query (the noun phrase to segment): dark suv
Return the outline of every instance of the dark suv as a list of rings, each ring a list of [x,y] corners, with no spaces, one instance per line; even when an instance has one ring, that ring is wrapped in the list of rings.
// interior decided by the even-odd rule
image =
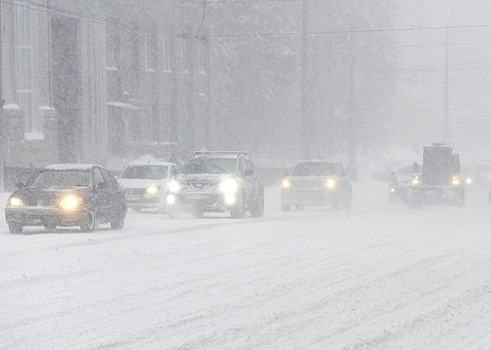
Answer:
[[[176,217],[182,209],[189,210],[196,217],[201,217],[204,212],[230,212],[232,218],[242,218],[246,212],[250,212],[252,217],[261,217],[264,212],[264,186],[253,163],[246,153],[240,152],[196,152],[195,156],[184,165],[182,173],[176,180],[170,182],[168,186],[169,193],[167,199],[169,217]]]
[[[21,233],[25,226],[43,226],[48,230],[53,230],[58,226],[80,226],[83,232],[92,232],[98,224],[109,223],[114,230],[123,228],[127,208],[124,190],[107,170],[98,165],[72,164],[59,164],[46,167],[31,177],[27,183],[21,183],[17,185],[18,189],[9,197],[5,212],[8,225],[11,233]]]

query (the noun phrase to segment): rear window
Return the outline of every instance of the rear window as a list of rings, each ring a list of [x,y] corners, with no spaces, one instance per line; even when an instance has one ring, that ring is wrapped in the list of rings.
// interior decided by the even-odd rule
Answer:
[[[336,165],[333,163],[322,163],[301,163],[297,164],[292,173],[293,176],[328,176],[336,174]]]

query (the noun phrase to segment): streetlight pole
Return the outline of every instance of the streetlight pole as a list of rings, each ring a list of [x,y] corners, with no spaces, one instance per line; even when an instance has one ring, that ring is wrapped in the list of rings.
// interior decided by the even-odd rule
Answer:
[[[443,124],[443,141],[445,144],[449,144],[450,122],[451,124],[450,117],[449,92],[449,40],[448,19],[447,24],[445,29],[444,54],[444,89]]]
[[[310,0],[303,0],[303,5],[302,24],[303,28],[302,45],[302,83],[301,120],[301,145],[302,153],[301,155],[303,159],[308,159],[311,157],[310,122],[310,106],[308,81],[309,75],[309,51],[308,33],[307,33],[309,18],[308,20],[309,13],[308,4]]]

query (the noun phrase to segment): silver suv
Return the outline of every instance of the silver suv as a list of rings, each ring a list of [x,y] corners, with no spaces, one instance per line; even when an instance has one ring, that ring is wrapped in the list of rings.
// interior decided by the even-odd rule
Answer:
[[[186,163],[182,170],[182,174],[174,181],[169,182],[169,193],[167,197],[169,217],[176,217],[184,210],[189,211],[196,217],[202,217],[204,212],[230,212],[232,218],[243,218],[246,212],[250,212],[252,217],[262,217],[264,212],[264,186],[251,159],[243,152],[196,152],[195,156]]]

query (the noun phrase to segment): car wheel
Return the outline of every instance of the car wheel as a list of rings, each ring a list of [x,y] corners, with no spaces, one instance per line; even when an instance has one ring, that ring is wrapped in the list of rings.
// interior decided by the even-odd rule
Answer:
[[[289,211],[291,210],[291,206],[289,205],[282,205],[282,211]]]
[[[90,210],[86,215],[81,224],[80,225],[82,232],[92,232],[95,230],[96,224],[96,215],[94,211]]]
[[[116,213],[113,219],[110,223],[111,228],[114,229],[118,230],[123,228],[124,224],[125,215],[124,214],[124,209],[122,208],[118,208]]]
[[[245,206],[243,196],[240,196],[237,201],[237,204],[231,209],[230,214],[232,218],[240,219],[244,217],[245,213]]]
[[[346,194],[345,199],[344,206],[342,207],[346,210],[349,210],[351,208],[352,200],[352,192],[350,191]]]
[[[18,234],[22,233],[23,229],[23,226],[21,224],[15,223],[10,223],[8,224],[9,230],[9,232],[13,234]]]
[[[261,217],[264,215],[264,194],[261,194],[258,199],[254,205],[251,212],[251,216],[256,218]]]
[[[304,206],[302,205],[296,205],[295,208],[297,211],[302,211],[304,208]]]

